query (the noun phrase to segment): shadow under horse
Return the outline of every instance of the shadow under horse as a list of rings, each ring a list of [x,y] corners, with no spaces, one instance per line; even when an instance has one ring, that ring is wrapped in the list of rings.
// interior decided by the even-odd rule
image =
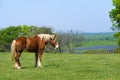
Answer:
[[[19,59],[24,49],[26,49],[26,51],[31,52],[35,52],[35,67],[42,67],[41,60],[42,62],[42,55],[46,45],[49,43],[53,46],[55,47],[53,48],[57,49],[59,46],[57,41],[56,40],[56,35],[44,34],[39,34],[37,35],[36,35],[30,38],[31,37],[23,37],[23,36],[18,38],[15,40],[13,40],[11,46],[12,60],[14,60],[14,66],[16,69],[20,69],[21,67],[20,60]]]

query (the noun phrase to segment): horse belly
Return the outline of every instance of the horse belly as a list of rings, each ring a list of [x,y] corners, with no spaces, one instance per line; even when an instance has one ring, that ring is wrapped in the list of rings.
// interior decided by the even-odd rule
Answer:
[[[26,46],[26,51],[31,52],[37,52],[38,51],[38,47],[36,46]]]

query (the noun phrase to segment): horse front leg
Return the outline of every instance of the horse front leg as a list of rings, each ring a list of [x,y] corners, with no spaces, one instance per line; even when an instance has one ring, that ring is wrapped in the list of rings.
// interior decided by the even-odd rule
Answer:
[[[38,52],[36,52],[35,55],[35,67],[39,66],[38,65]]]
[[[42,59],[43,50],[40,50],[38,53],[38,60],[37,61],[38,67],[43,67],[41,63]]]
[[[19,59],[21,55],[21,53],[19,52],[17,52],[15,58],[15,66],[14,64],[15,68],[20,69],[21,67],[20,68],[20,63]]]

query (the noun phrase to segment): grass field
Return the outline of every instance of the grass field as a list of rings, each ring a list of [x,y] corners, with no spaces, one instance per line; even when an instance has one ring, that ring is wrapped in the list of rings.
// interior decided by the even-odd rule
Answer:
[[[23,53],[21,58],[22,68],[23,69],[15,69],[13,68],[13,64],[11,61],[10,57],[10,53],[0,53],[0,80],[119,80],[120,78],[120,55],[118,54],[60,54],[44,53],[43,58],[43,62],[42,60],[43,66],[43,68],[34,68],[34,54],[27,53]]]
[[[117,47],[117,42],[115,41],[89,41],[84,43],[83,43],[82,47],[97,46],[100,45],[116,45]]]

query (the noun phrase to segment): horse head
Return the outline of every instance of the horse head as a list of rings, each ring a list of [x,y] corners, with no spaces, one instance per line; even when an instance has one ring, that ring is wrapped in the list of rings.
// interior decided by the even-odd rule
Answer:
[[[56,39],[56,35],[54,34],[55,35],[45,34],[39,34],[38,37],[42,38],[40,39],[44,38],[46,44],[49,43],[56,49],[59,47],[58,43]]]
[[[51,35],[50,39],[50,43],[56,50],[59,46],[58,43],[56,39],[56,35],[54,34],[55,35]]]

